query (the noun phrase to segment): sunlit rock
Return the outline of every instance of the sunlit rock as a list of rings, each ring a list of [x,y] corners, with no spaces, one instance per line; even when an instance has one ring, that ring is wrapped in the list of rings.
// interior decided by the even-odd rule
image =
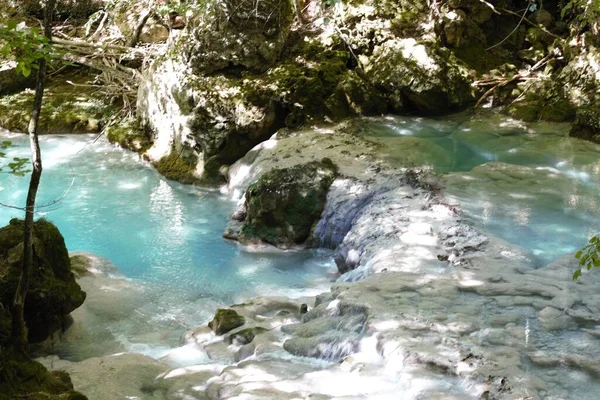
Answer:
[[[239,233],[235,232],[236,227],[225,233],[226,237],[238,240],[243,243],[264,242],[284,248],[303,244],[308,238],[314,225],[319,218],[324,207],[329,187],[335,178],[337,171],[331,160],[324,159],[320,162],[313,162],[282,169],[273,169],[262,176],[259,180],[248,187],[245,196],[245,216],[239,228]]]
[[[241,316],[234,310],[230,309],[218,309],[213,319],[208,325],[217,335],[221,335],[230,331],[244,324],[246,320]]]
[[[470,87],[467,70],[462,67],[447,50],[419,43],[413,39],[398,39],[385,42],[374,49],[373,55],[365,69],[369,75],[371,82],[377,86],[383,86],[388,88],[388,95],[392,110],[398,112],[413,109],[425,115],[441,114],[462,109],[474,100]]]
[[[163,390],[155,380],[160,374],[164,374],[169,369],[168,365],[143,355],[131,353],[119,353],[110,356],[90,358],[80,362],[72,362],[52,357],[40,359],[43,364],[51,370],[66,371],[71,375],[74,387],[92,399],[103,400],[111,400],[121,398],[144,398],[150,393],[156,392],[159,396]]]

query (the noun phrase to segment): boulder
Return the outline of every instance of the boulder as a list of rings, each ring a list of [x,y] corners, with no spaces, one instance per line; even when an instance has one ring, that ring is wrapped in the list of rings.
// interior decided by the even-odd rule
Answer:
[[[242,223],[238,239],[243,243],[264,242],[283,248],[303,244],[308,238],[314,225],[318,220],[324,208],[327,195],[329,188],[336,176],[336,169],[329,159],[325,159],[321,162],[315,161],[290,167],[272,170],[266,173],[247,189],[245,197],[245,218]]]
[[[244,317],[238,314],[235,310],[229,309],[218,309],[212,321],[209,322],[208,325],[217,335],[221,335],[226,333],[238,327],[242,326],[245,322]]]
[[[205,7],[193,32],[194,44],[190,52],[191,56],[191,64],[196,72],[211,74],[217,71],[226,71],[240,69],[246,69],[256,71],[265,71],[279,58],[290,30],[294,15],[291,1],[267,0],[256,3],[249,2],[242,0],[232,0],[228,1],[218,0],[205,3]]]
[[[62,327],[64,317],[82,304],[86,296],[77,283],[71,270],[70,259],[62,236],[56,227],[51,223],[43,219],[37,221],[34,226],[33,249],[34,254],[28,293],[25,305],[25,318],[29,334],[29,341],[33,343],[40,342],[47,338],[54,332]],[[10,308],[19,280],[21,269],[23,246],[23,230],[24,224],[23,220],[12,219],[8,225],[0,229],[0,301],[6,308]]]
[[[99,133],[104,123],[113,115],[116,110],[115,106],[109,106],[101,99],[89,92],[78,87],[65,83],[66,78],[82,85],[86,82],[87,77],[77,76],[70,76],[53,82],[49,82],[44,94],[44,100],[40,117],[39,128],[39,134],[91,133]],[[27,90],[0,98],[0,126],[14,132],[26,132],[28,126],[34,98],[34,90]]]
[[[66,372],[59,371],[49,372],[44,366],[24,355],[9,349],[4,348],[0,343],[0,368],[2,372],[0,375],[0,400],[13,400],[19,398],[25,398],[33,400],[87,400],[87,397],[73,390],[73,385],[69,376]]]
[[[375,48],[365,67],[365,72],[375,87],[384,89],[387,94],[388,102],[393,111],[402,112],[413,110],[420,114],[431,115],[442,114],[463,109],[474,101],[467,70],[459,62],[447,49],[439,48],[430,43],[420,43],[410,37],[409,39],[392,39]]]
[[[575,120],[569,133],[569,136],[576,137],[600,143],[600,112],[597,107],[584,107],[577,110]]]

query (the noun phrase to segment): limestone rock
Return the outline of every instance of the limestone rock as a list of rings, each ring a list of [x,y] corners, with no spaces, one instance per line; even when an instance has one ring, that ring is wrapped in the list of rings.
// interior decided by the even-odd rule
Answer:
[[[263,71],[272,66],[279,57],[289,33],[294,14],[291,1],[268,0],[257,3],[252,3],[241,0],[221,1],[207,2],[196,27],[192,34],[195,42],[191,51],[191,63],[195,70],[204,73],[211,73],[222,70],[233,69],[241,67],[245,69]]]
[[[39,134],[91,133],[100,132],[102,126],[115,109],[106,105],[104,101],[85,91],[58,80],[49,83],[45,91],[39,125]],[[0,126],[14,132],[26,132],[28,127],[34,94],[33,90],[27,89],[21,92],[6,96],[0,98]],[[69,77],[76,82],[81,83],[86,80],[81,77]]]
[[[34,225],[33,240],[34,262],[31,269],[30,286],[25,305],[25,318],[29,331],[29,340],[34,343],[42,341],[55,331],[61,328],[63,319],[67,315],[82,304],[86,296],[77,283],[71,270],[69,256],[62,236],[56,227],[51,223],[45,220],[39,220]],[[12,219],[8,225],[0,229],[0,301],[6,307],[10,307],[16,290],[20,274],[23,248],[23,220]]]
[[[569,133],[570,136],[577,137],[600,143],[600,112],[598,111],[598,107],[585,107],[577,110],[575,121]]]
[[[324,162],[313,162],[280,169],[274,169],[266,173],[255,183],[248,187],[245,198],[246,217],[242,223],[238,239],[243,243],[262,241],[284,248],[302,244],[305,242],[323,210],[328,190],[336,175],[335,168],[329,159]]]
[[[471,90],[466,69],[447,51],[426,43],[419,43],[413,39],[391,39],[374,49],[373,54],[365,70],[373,84],[377,87],[385,87],[388,92],[388,97],[392,110],[398,112],[408,110],[415,110],[422,114],[442,114],[463,108],[474,100]]]
[[[165,373],[169,370],[169,366],[144,355],[131,353],[121,353],[103,357],[95,357],[79,362],[72,362],[51,357],[40,360],[51,370],[66,371],[71,375],[74,387],[94,400],[109,400],[134,397],[151,399],[158,398],[152,392],[156,391],[158,395],[163,389],[156,380],[160,375]]]

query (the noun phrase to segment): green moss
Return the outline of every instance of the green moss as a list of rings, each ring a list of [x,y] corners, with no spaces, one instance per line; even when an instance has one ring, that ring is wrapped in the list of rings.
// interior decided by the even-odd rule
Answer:
[[[520,102],[512,104],[507,110],[507,113],[513,118],[521,120],[527,122],[533,122],[538,120],[539,116],[540,108],[539,103],[531,102]]]
[[[319,218],[324,206],[329,187],[335,178],[336,170],[331,161],[326,159],[325,162],[314,162],[281,169],[273,169],[260,177],[258,181],[248,187],[246,194],[246,218],[242,225],[240,239],[245,242],[263,241],[284,248],[304,243],[309,236],[315,221]]]
[[[88,258],[84,256],[80,255],[74,255],[70,259],[71,270],[76,277],[80,277],[85,276],[90,274],[88,269],[90,264]]]
[[[454,50],[454,55],[469,67],[480,73],[486,72],[499,66],[506,62],[506,59],[498,55],[498,53],[484,51],[486,46],[484,44],[477,42],[473,42],[461,46]]]
[[[35,400],[85,400],[88,398],[74,390],[69,375],[63,372],[50,372],[43,366],[39,363],[30,359],[26,356],[14,351],[9,348],[0,348],[0,400],[13,400],[19,398],[23,398]]]
[[[44,100],[40,117],[39,130],[41,134],[63,133],[79,133],[100,132],[103,123],[119,110],[116,106],[108,105],[101,99],[94,97],[92,93],[66,83],[66,78],[78,82],[85,82],[84,77],[74,76],[67,76],[60,80],[49,84],[44,93]],[[34,91],[26,90],[22,92],[0,98],[0,126],[12,131],[26,132],[33,106]]]
[[[291,109],[294,104],[301,105],[303,113],[310,117],[318,118],[335,113],[335,104],[332,110],[331,103],[326,102],[334,94],[339,83],[348,72],[346,65],[349,59],[349,54],[344,51],[327,50],[309,43],[307,53],[302,53],[302,57],[294,57],[281,62],[265,74],[245,74],[241,82],[241,87],[245,98],[250,102],[257,105],[266,106],[274,99],[278,100]]]
[[[217,335],[221,335],[241,326],[245,323],[244,317],[238,314],[235,310],[229,309],[218,309],[212,321],[209,322],[208,325]]]
[[[45,340],[51,334],[61,328],[64,317],[82,304],[85,299],[85,294],[76,282],[70,268],[70,261],[63,237],[53,224],[45,220],[40,220],[34,223],[33,234],[33,244],[34,260],[31,271],[29,288],[25,305],[25,319],[29,332],[29,341],[33,343]],[[23,247],[23,230],[24,224],[23,220],[12,219],[8,225],[0,229],[0,301],[6,307],[10,307],[17,287],[21,271]]]
[[[193,174],[195,166],[185,161],[183,157],[176,151],[172,150],[170,154],[159,160],[155,165],[156,168],[159,173],[168,179],[177,181],[182,183],[189,184],[197,182],[197,178]]]
[[[150,133],[142,128],[136,120],[132,119],[126,119],[106,128],[106,135],[108,140],[112,143],[118,144],[122,147],[139,153],[143,153],[151,147],[153,143]]]
[[[544,104],[541,108],[539,113],[540,119],[553,122],[559,122],[572,121],[575,117],[575,109],[571,103],[567,99],[563,98],[558,98],[560,99],[554,100],[548,104]]]

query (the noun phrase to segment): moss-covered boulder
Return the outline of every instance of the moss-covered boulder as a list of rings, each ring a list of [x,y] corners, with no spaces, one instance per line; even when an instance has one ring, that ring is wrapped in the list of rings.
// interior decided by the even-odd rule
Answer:
[[[139,126],[138,121],[132,118],[126,118],[106,127],[105,131],[107,138],[111,143],[115,143],[126,149],[142,153],[152,146],[152,138],[148,131]]]
[[[577,110],[576,117],[569,134],[571,136],[580,138],[600,143],[600,104],[594,107],[584,107]]]
[[[226,308],[221,308],[223,309],[218,309],[212,321],[209,322],[208,325],[217,335],[222,335],[234,329],[244,325],[245,321],[244,317],[238,314],[235,310]]]
[[[157,162],[153,163],[159,173],[168,179],[180,182],[186,184],[191,184],[197,182],[198,180],[194,173],[195,165],[195,160],[186,158],[184,154],[178,153],[174,148],[168,155],[162,158]]]
[[[57,371],[51,372],[38,362],[32,360],[27,356],[17,352],[0,344],[0,400],[30,399],[31,400],[87,400],[87,397],[73,390],[73,385],[69,376],[66,372]]]
[[[467,69],[447,50],[435,46],[430,43],[419,43],[414,39],[396,39],[387,41],[375,49],[365,68],[365,72],[374,85],[383,89],[387,94],[390,105],[394,111],[399,112],[414,110],[421,114],[429,115],[442,114],[463,109],[474,101]]]
[[[205,73],[213,73],[217,71],[235,72],[241,68],[254,71],[264,71],[274,64],[279,57],[289,33],[294,14],[291,0],[266,0],[259,2],[250,2],[243,0],[217,0],[205,2],[205,8],[197,16],[197,21],[193,22],[193,47],[189,50],[191,58],[191,64],[196,72]]]
[[[273,169],[260,177],[258,181],[248,187],[245,196],[245,211],[244,216],[237,239],[243,243],[265,242],[281,248],[287,248],[302,244],[307,240],[314,225],[318,220],[324,208],[328,191],[336,175],[336,169],[329,159],[325,159],[324,162],[313,162],[280,169]]]
[[[30,283],[25,305],[25,318],[31,343],[43,341],[62,326],[64,317],[82,304],[86,296],[77,283],[71,270],[70,259],[62,236],[56,226],[45,220],[39,220],[34,224],[33,241],[33,265],[31,270]],[[23,220],[12,219],[8,225],[0,229],[0,301],[6,308],[10,309],[20,276],[23,248],[23,230],[24,224]]]
[[[63,80],[49,83],[44,95],[44,100],[40,117],[39,134],[91,133],[100,132],[102,126],[118,110],[113,106],[107,105],[103,100],[84,90],[80,87],[73,86]],[[10,95],[0,97],[0,126],[14,132],[26,132],[33,107],[34,91],[29,89]],[[70,78],[80,83],[85,82],[85,78],[75,76]]]

